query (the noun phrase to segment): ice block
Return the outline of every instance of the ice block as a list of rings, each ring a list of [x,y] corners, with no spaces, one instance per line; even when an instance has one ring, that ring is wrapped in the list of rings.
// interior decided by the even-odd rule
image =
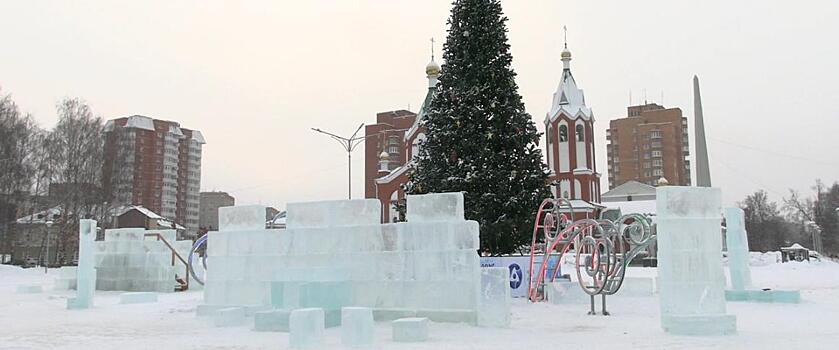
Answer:
[[[292,311],[289,318],[289,327],[290,331],[289,340],[289,346],[292,348],[314,348],[322,344],[325,327],[324,318],[324,310],[319,308],[306,308]]]
[[[481,286],[478,301],[478,325],[484,327],[505,328],[510,326],[511,318],[510,312],[511,298],[511,291],[509,283],[509,269],[506,267],[487,267],[481,269]]]
[[[744,221],[744,210],[736,208],[725,208],[726,234],[726,240],[728,252],[728,262],[730,274],[731,285],[733,290],[743,290],[751,288],[751,278],[749,264],[749,252],[747,236]]]
[[[372,309],[363,307],[342,307],[341,322],[342,342],[345,346],[354,347],[363,347],[372,345],[374,337],[374,322]]]
[[[97,222],[95,220],[83,219],[79,221],[79,255],[77,271],[77,296],[67,300],[67,309],[86,309],[93,306],[93,301],[96,285],[96,271],[94,267],[94,241],[96,237]]]
[[[716,188],[708,188],[665,186],[657,188],[658,225],[657,230],[660,308],[662,328],[667,332],[675,334],[706,335],[717,335],[730,334],[736,332],[736,318],[727,314],[724,291],[725,285],[722,263],[721,215],[721,197],[720,190]]]
[[[398,319],[392,322],[392,333],[393,341],[398,342],[425,342],[428,338],[428,319],[426,318],[414,317],[416,318],[406,318]]]

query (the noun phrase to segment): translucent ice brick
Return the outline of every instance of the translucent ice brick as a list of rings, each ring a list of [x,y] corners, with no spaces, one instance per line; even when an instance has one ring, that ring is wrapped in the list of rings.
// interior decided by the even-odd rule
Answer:
[[[232,231],[255,230],[261,230],[265,229],[265,213],[266,207],[258,205],[250,205],[246,206],[241,206],[223,207],[219,208],[219,231]]]
[[[510,312],[511,298],[511,294],[509,282],[509,270],[505,267],[488,267],[481,269],[481,286],[478,301],[478,325],[484,327],[491,327],[498,328],[509,327],[511,319]]]
[[[669,333],[678,334],[699,334],[714,335],[729,334],[735,331],[735,319],[733,315],[726,315],[726,309],[724,292],[725,278],[723,273],[721,251],[722,246],[720,226],[721,222],[721,198],[719,189],[688,187],[666,186],[657,188],[657,200],[658,216],[657,237],[659,269],[659,291],[662,328]]]
[[[287,310],[270,310],[268,311],[255,312],[254,317],[254,331],[267,332],[289,332],[289,319],[291,312]]]
[[[287,203],[288,214],[287,221],[287,228],[333,227],[338,226],[372,225],[380,223],[381,203],[375,199],[359,199],[357,200],[325,201],[311,202]]]
[[[79,255],[77,271],[77,297],[67,300],[67,305],[68,309],[86,309],[93,306],[93,298],[96,286],[96,276],[94,256],[94,242],[96,235],[97,222],[95,220],[81,219],[79,226]]]
[[[343,200],[333,202],[333,215],[331,216],[332,226],[344,226],[367,225],[379,225],[381,221],[381,204],[379,200],[375,199],[359,199],[357,200]]]
[[[620,289],[616,295],[634,297],[647,296],[651,296],[655,293],[654,278],[650,277],[625,277]]]
[[[213,325],[217,327],[232,327],[239,326],[245,324],[247,320],[246,317],[245,309],[241,307],[232,307],[217,310],[213,316]]]
[[[428,338],[428,324],[429,322],[427,318],[416,317],[412,318],[406,318],[398,319],[392,322],[392,333],[393,341],[398,342],[425,342]]]
[[[751,287],[751,278],[749,264],[749,251],[747,238],[747,234],[744,223],[744,213],[742,209],[734,207],[725,209],[726,233],[726,238],[731,285],[733,290],[744,290]]]
[[[450,193],[437,193],[421,195],[411,195],[407,196],[407,222],[453,221],[464,221],[464,207],[463,194],[460,192],[452,192]]]
[[[351,305],[353,301],[352,298],[352,284],[348,281],[337,281],[335,282],[312,282],[304,283],[300,288],[300,306],[306,308],[321,308],[325,310],[340,310],[342,307]]]
[[[319,308],[305,308],[292,311],[289,318],[289,328],[290,332],[289,339],[289,344],[291,348],[313,348],[318,346],[322,343],[325,326],[324,319],[324,310]]]
[[[341,325],[342,341],[343,345],[351,347],[363,347],[372,345],[374,337],[374,322],[372,309],[363,307],[344,307],[341,311]]]

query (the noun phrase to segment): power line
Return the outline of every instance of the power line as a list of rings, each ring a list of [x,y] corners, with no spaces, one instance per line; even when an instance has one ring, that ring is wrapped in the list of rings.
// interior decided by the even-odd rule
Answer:
[[[765,153],[784,157],[816,163],[824,165],[837,166],[839,167],[839,163],[825,162],[824,161],[800,156],[781,153],[774,151],[741,144],[725,140],[714,138],[709,137],[709,139],[719,142],[742,148]]]
[[[740,178],[750,183],[759,187],[759,188],[767,190],[769,192],[779,196],[783,199],[784,195],[774,190],[770,187],[756,181],[749,177],[744,175],[744,172],[735,168],[734,167],[715,158],[712,158],[714,163],[721,165],[730,170],[735,174],[735,177]]]

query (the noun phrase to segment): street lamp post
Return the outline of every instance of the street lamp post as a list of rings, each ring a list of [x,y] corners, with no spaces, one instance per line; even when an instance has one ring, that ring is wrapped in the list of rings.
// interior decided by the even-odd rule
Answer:
[[[368,137],[362,136],[358,136],[358,132],[363,128],[364,124],[363,122],[350,137],[344,137],[316,128],[312,128],[312,130],[329,136],[338,142],[346,150],[348,159],[348,198],[352,200],[351,183],[351,179],[352,175],[351,170],[351,156],[352,152],[360,143]]]
[[[50,235],[50,228],[53,224],[53,221],[47,221],[45,222],[46,232],[45,231],[46,239],[46,250],[44,259],[44,263],[45,275],[48,271],[49,255],[50,239],[49,241]]]
[[[348,198],[352,200],[351,185],[351,153],[360,143],[368,138],[379,136],[379,134],[384,134],[405,131],[409,129],[396,129],[396,126],[388,123],[384,123],[380,122],[375,125],[384,125],[392,127],[393,129],[383,130],[379,131],[374,134],[365,136],[357,136],[358,133],[364,125],[363,122],[349,138],[339,136],[335,134],[316,128],[311,128],[312,130],[329,136],[339,142],[340,145],[347,151],[348,161]]]

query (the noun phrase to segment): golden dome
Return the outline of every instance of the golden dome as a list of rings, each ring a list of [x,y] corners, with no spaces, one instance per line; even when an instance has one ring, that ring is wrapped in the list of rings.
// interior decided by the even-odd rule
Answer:
[[[440,74],[441,68],[439,64],[438,64],[432,59],[433,60],[427,64],[426,69],[426,74],[429,76],[436,76]]]
[[[571,54],[570,50],[567,49],[567,46],[566,49],[565,47],[561,53],[561,58],[564,59],[571,59]]]

